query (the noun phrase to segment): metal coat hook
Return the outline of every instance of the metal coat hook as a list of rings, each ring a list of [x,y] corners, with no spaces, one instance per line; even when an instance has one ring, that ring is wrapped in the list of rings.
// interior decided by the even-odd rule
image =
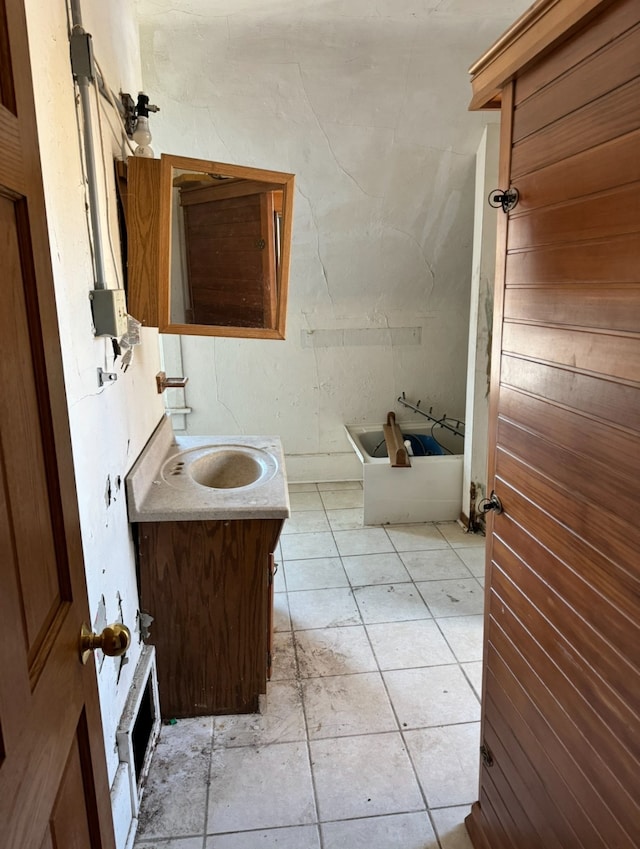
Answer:
[[[491,191],[488,198],[489,205],[494,208],[502,208],[503,212],[507,213],[513,209],[517,204],[519,199],[519,191],[515,188],[510,188],[504,191],[500,189],[496,189]]]

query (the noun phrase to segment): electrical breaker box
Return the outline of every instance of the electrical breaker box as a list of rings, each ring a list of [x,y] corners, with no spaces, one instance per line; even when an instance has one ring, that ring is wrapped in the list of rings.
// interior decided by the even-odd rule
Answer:
[[[116,338],[120,338],[127,332],[128,322],[125,293],[123,289],[100,289],[91,292],[92,310],[96,336],[108,336]]]

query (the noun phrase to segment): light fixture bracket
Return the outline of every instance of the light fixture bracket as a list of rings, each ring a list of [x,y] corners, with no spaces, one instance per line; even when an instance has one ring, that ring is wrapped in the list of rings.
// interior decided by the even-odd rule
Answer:
[[[123,119],[127,136],[131,139],[136,129],[137,123],[139,117],[148,117],[149,112],[156,112],[161,111],[159,107],[149,103],[149,97],[142,92],[138,92],[137,103],[130,94],[121,92],[120,97],[123,109]]]

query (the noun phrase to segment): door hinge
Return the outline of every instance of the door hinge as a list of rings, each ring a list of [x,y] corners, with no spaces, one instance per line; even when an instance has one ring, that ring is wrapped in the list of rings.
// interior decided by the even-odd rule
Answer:
[[[483,743],[480,747],[480,754],[482,762],[487,768],[493,766],[494,761],[493,756],[490,750],[487,745]]]

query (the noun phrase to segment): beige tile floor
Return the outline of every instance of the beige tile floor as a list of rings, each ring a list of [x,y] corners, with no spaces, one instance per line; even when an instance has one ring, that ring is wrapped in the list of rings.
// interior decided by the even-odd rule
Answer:
[[[477,795],[484,555],[484,538],[464,533],[456,522],[363,528],[361,483],[291,485],[292,514],[280,538],[275,604],[274,671],[265,714],[186,719],[163,727],[143,799],[135,849],[377,849],[472,849],[462,822]]]

